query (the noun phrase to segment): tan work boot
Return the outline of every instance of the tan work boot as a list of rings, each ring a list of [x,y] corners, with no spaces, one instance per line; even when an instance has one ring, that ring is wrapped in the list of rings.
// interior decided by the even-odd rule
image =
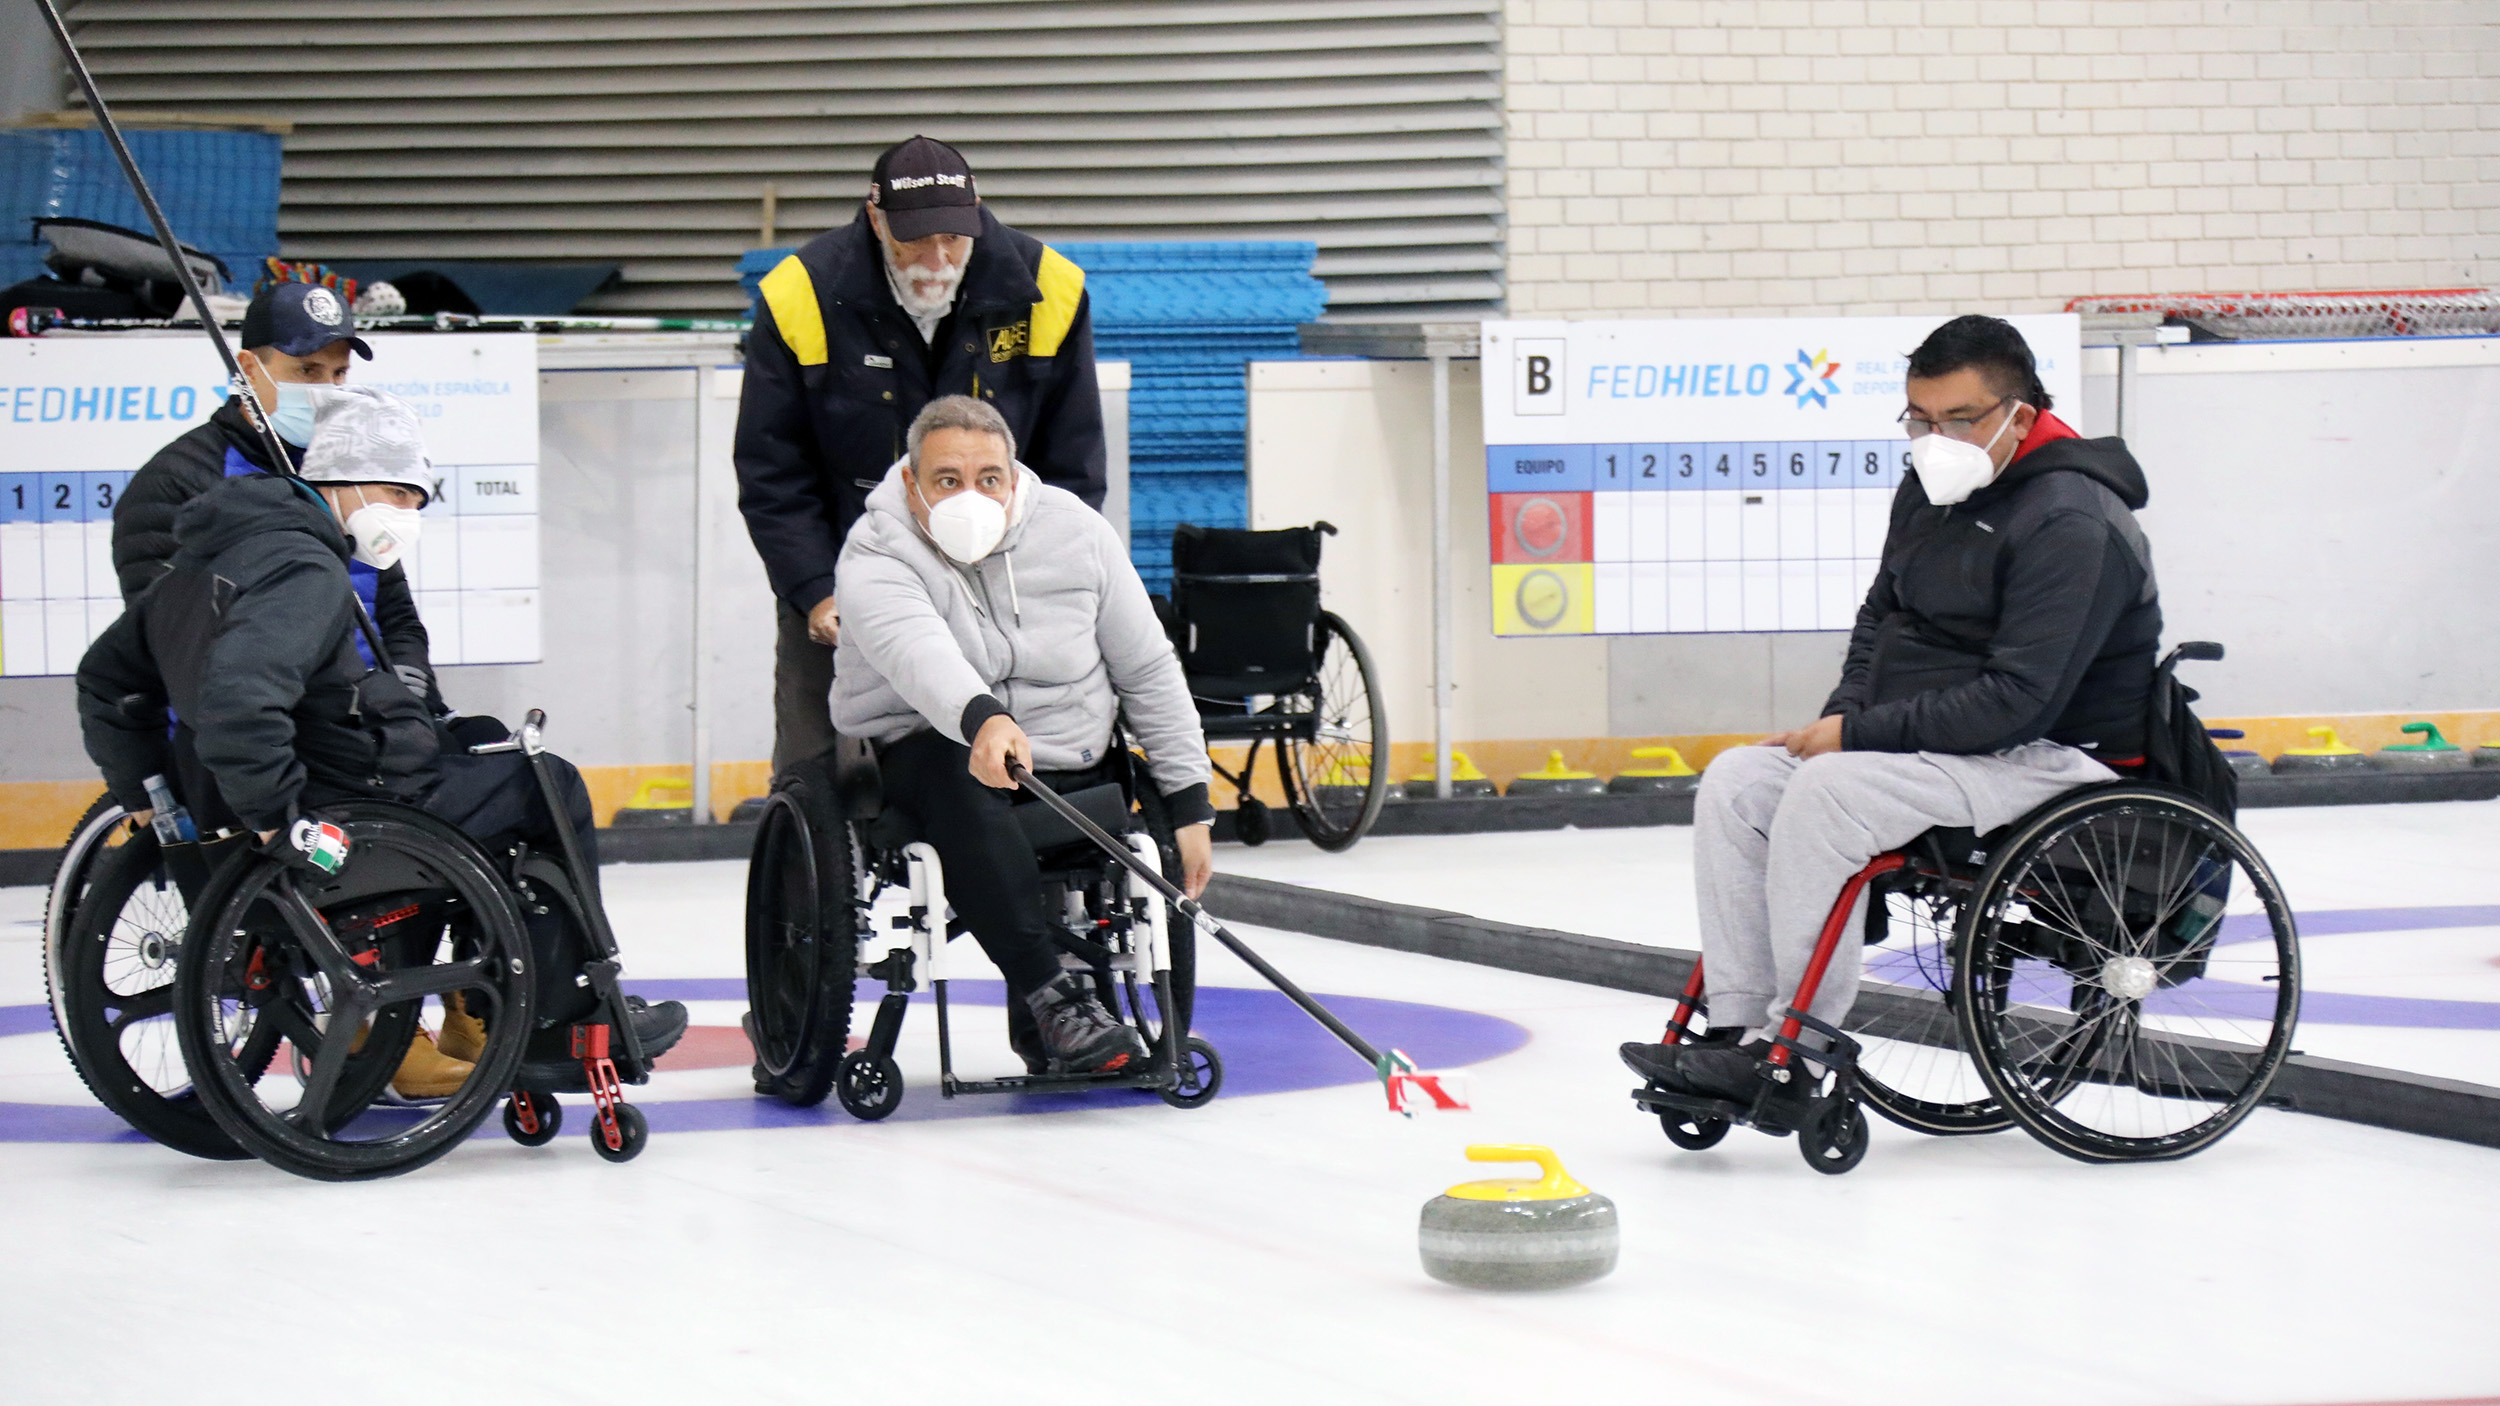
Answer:
[[[466,1013],[461,993],[453,992],[442,996],[443,1017],[441,1033],[437,1039],[438,1047],[443,1055],[454,1060],[476,1062],[486,1050],[486,1029],[481,1019]]]
[[[445,1098],[457,1093],[476,1067],[471,1062],[447,1057],[424,1030],[420,1029],[415,1035],[391,1083],[393,1089],[401,1098],[414,1099]]]

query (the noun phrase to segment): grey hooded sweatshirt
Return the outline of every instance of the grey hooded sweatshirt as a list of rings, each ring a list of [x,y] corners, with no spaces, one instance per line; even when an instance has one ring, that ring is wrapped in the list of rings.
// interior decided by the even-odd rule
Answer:
[[[888,743],[928,728],[965,744],[990,715],[1009,713],[1032,740],[1036,771],[1075,770],[1098,765],[1107,754],[1115,717],[1124,714],[1177,825],[1211,820],[1205,740],[1181,668],[1124,547],[1107,521],[1072,493],[1046,483],[1019,462],[1017,498],[1001,545],[974,566],[959,567],[930,540],[910,514],[906,463],[896,463],[869,496],[837,562],[842,621],[835,661],[833,720],[842,733]]]

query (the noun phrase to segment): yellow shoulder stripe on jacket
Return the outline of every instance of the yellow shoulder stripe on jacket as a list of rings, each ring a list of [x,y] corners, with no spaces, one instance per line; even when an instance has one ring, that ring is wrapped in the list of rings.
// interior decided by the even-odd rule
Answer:
[[[1084,289],[1084,270],[1055,250],[1045,245],[1035,277],[1043,299],[1033,305],[1028,353],[1036,357],[1054,357],[1076,321]]]
[[[821,307],[807,270],[795,254],[787,257],[761,280],[761,293],[785,344],[802,366],[826,364],[828,357],[828,346]]]

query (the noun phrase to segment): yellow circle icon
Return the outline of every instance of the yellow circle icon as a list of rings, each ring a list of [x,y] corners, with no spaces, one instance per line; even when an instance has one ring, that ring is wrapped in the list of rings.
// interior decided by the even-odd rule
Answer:
[[[1550,629],[1565,618],[1571,605],[1569,586],[1556,572],[1540,569],[1524,574],[1516,588],[1515,603],[1521,620],[1536,629]]]

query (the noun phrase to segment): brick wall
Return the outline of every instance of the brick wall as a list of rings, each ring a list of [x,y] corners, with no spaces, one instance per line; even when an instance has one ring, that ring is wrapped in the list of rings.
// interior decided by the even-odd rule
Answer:
[[[1905,313],[1971,308],[2044,311],[2080,294],[2487,285],[2500,280],[2500,6],[2477,0],[1510,0],[1507,15],[1511,315]]]

